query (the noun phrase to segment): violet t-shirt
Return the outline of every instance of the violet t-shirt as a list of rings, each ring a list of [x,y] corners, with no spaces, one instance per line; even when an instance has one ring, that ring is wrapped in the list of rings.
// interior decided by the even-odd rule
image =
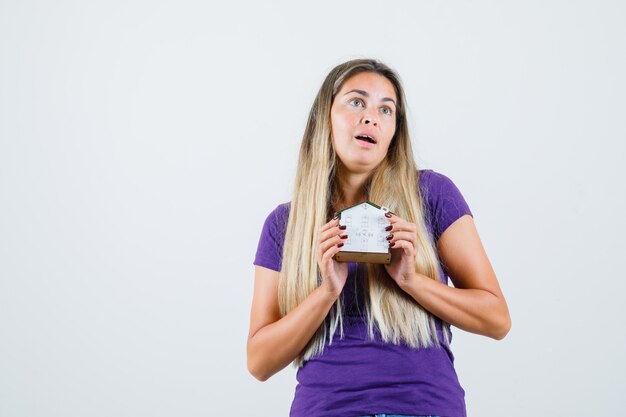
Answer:
[[[337,331],[331,344],[326,346],[322,354],[307,361],[298,371],[296,377],[298,382],[290,413],[290,417],[353,417],[371,414],[432,415],[451,417],[466,417],[464,391],[459,382],[454,367],[454,356],[444,339],[442,326],[450,326],[437,318],[436,324],[440,345],[428,348],[415,349],[403,343],[399,345],[383,342],[376,330],[374,341],[369,340],[365,314],[361,279],[364,265],[350,262],[348,277],[341,295],[344,303],[344,336],[341,340]],[[419,185],[425,201],[425,218],[428,231],[435,242],[452,223],[464,215],[473,216],[462,194],[449,178],[432,170],[421,170]],[[282,252],[289,211],[290,203],[283,203],[271,212],[264,223],[255,259],[254,264],[277,271],[281,269]],[[440,264],[439,278],[443,284],[448,282],[447,270]]]

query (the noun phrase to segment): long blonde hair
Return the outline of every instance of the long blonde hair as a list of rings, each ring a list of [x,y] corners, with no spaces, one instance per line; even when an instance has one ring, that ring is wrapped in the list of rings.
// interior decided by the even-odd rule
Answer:
[[[435,246],[426,229],[423,199],[419,187],[419,172],[414,161],[406,118],[405,97],[398,75],[390,68],[376,60],[356,59],[338,65],[326,77],[311,108],[301,146],[285,238],[279,284],[279,306],[282,317],[298,306],[322,282],[316,257],[318,231],[333,216],[333,204],[341,198],[336,176],[337,156],[332,145],[330,111],[334,98],[346,80],[362,72],[371,72],[384,76],[393,84],[396,94],[396,130],[385,158],[373,171],[366,183],[364,190],[370,201],[387,207],[399,216],[415,224],[417,229],[416,254],[416,271],[437,281],[439,262]],[[374,327],[378,330],[383,341],[398,344],[402,341],[414,348],[427,347],[439,342],[434,317],[398,286],[388,274],[383,265],[367,264],[364,281],[365,305],[370,339],[374,337]],[[343,338],[342,302],[339,296],[326,318],[307,345],[294,361],[295,367],[300,367],[309,359],[322,353],[328,339],[329,345],[338,327]],[[449,339],[447,326],[442,326],[446,343]]]

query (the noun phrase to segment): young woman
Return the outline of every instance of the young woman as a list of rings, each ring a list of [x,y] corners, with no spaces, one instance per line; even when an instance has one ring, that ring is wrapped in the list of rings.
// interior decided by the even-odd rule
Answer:
[[[378,61],[358,59],[341,64],[329,72],[312,106],[301,146],[292,202],[279,205],[266,219],[255,258],[255,281],[247,349],[248,370],[263,382],[292,362],[298,367],[296,389],[290,415],[308,417],[385,415],[465,417],[464,393],[453,366],[454,358],[450,348],[450,326],[501,340],[511,327],[507,305],[477,232],[470,209],[455,184],[445,175],[415,166],[406,120],[404,93],[397,73]],[[391,264],[339,263],[332,257],[339,252],[346,236],[335,212],[367,200],[392,210],[388,215]],[[446,285],[449,277],[455,287]]]

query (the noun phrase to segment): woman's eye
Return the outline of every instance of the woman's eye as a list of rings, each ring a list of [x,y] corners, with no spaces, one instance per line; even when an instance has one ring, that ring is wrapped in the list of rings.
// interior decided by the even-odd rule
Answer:
[[[364,105],[363,101],[361,99],[355,98],[350,101],[350,103],[354,106],[359,107],[363,107]]]
[[[385,107],[381,109],[381,112],[386,115],[391,115],[393,113],[391,109],[387,107]]]

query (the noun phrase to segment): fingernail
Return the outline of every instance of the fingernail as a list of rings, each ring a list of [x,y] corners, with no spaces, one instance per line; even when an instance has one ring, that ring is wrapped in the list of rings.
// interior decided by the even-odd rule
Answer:
[[[344,244],[343,241],[341,244],[340,242],[337,246],[337,247],[341,247],[345,245]]]
[[[391,225],[390,225],[386,227],[385,230],[386,231],[391,231],[393,226]]]
[[[389,234],[386,238],[387,240],[391,240],[393,238],[393,234]]]
[[[393,247],[395,244],[395,242],[391,242],[389,245],[389,247]]]
[[[337,215],[335,215],[335,218],[334,216],[332,220],[336,220],[340,217]]]
[[[347,235],[343,235],[339,237],[342,239],[346,239],[349,237]]]
[[[343,226],[339,226],[340,231],[341,230],[344,230],[348,227],[345,225],[341,225]]]
[[[385,217],[389,218],[393,217],[392,216],[391,212],[387,212],[386,214],[385,212]]]

